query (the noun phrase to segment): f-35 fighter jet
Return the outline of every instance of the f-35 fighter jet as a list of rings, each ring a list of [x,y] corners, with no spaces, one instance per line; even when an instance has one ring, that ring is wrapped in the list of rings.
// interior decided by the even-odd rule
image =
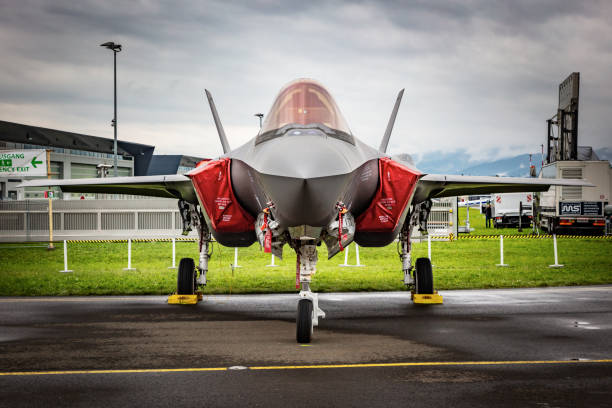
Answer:
[[[257,242],[267,251],[281,258],[286,244],[297,253],[296,282],[302,288],[299,294],[296,337],[299,343],[310,342],[314,327],[325,314],[318,306],[317,295],[310,290],[311,277],[316,271],[318,246],[325,242],[330,259],[353,241],[363,247],[383,247],[399,237],[404,283],[419,294],[432,294],[434,290],[431,265],[428,258],[421,258],[412,266],[410,237],[414,227],[424,231],[433,198],[491,193],[547,191],[551,185],[585,186],[590,184],[580,180],[480,177],[420,173],[407,154],[391,156],[386,151],[403,92],[399,93],[379,149],[366,145],[353,135],[330,93],[318,82],[308,79],[299,79],[284,86],[276,98],[258,134],[244,145],[231,150],[210,92],[206,93],[225,154],[217,159],[203,162],[186,175],[177,175],[91,179],[28,181],[23,186],[59,186],[64,192],[130,194],[177,198],[185,232],[195,228],[199,233],[200,254],[197,268],[191,258],[181,259],[178,273],[178,294],[193,294],[197,285],[206,285],[210,243],[213,237],[219,244],[231,247],[245,247]]]

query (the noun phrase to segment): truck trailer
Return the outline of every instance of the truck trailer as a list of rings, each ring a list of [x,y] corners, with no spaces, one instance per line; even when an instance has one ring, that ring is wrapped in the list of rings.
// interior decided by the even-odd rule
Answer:
[[[565,160],[544,164],[540,174],[541,178],[585,179],[595,185],[595,187],[553,187],[547,192],[540,193],[539,206],[539,224],[541,228],[549,233],[566,234],[590,234],[601,235],[605,233],[606,222],[605,224],[604,208],[610,201],[610,196],[612,189],[612,170],[609,160]]]

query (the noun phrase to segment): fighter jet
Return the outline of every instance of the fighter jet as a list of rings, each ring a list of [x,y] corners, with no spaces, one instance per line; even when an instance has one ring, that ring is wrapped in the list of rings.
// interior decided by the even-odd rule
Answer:
[[[308,79],[298,79],[284,86],[278,94],[258,134],[242,146],[231,149],[210,92],[205,91],[223,149],[223,156],[200,163],[195,169],[184,175],[29,181],[22,186],[58,186],[65,192],[90,193],[114,193],[177,198],[185,233],[195,228],[198,232],[200,253],[197,268],[191,257],[180,260],[177,281],[177,294],[193,294],[198,285],[206,285],[210,245],[213,238],[221,245],[232,247],[247,247],[258,241],[264,251],[282,259],[285,244],[297,253],[296,286],[300,288],[296,324],[296,338],[299,343],[310,343],[314,327],[325,314],[319,307],[317,296],[309,288],[317,263],[317,247],[324,243],[330,259],[354,241],[362,247],[383,247],[399,239],[401,264],[405,285],[418,294],[432,294],[434,290],[431,262],[426,258],[418,258],[413,268],[411,257],[411,234],[414,227],[424,232],[433,198],[491,193],[547,191],[551,185],[586,186],[591,184],[581,180],[478,177],[421,173],[407,154],[390,155],[386,151],[404,90],[399,92],[392,113],[378,149],[366,145],[353,134],[328,90],[318,82]]]

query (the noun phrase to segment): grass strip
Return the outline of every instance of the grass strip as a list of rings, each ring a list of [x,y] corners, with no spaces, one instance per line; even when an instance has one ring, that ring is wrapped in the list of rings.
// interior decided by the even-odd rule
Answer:
[[[127,243],[68,243],[68,266],[74,273],[59,273],[63,268],[62,243],[53,251],[48,251],[44,246],[4,244],[0,245],[0,296],[107,295],[125,295],[170,294],[176,288],[176,270],[167,268],[171,265],[171,242],[132,242],[132,264],[136,271],[123,271],[127,264]],[[560,270],[547,267],[554,261],[552,240],[509,240],[504,243],[504,261],[510,266],[501,268],[495,266],[499,261],[499,241],[494,239],[445,242],[432,241],[432,259],[436,289],[502,288],[612,284],[612,240],[568,239],[558,241],[559,261],[566,266]],[[270,256],[262,252],[257,244],[239,250],[239,268],[231,269],[235,250],[214,244],[214,253],[209,266],[207,294],[295,292],[295,253],[286,246],[283,260],[276,258],[277,267],[268,267]],[[328,261],[325,246],[319,248],[318,273],[313,277],[312,289],[319,292],[366,291],[388,291],[403,290],[401,266],[395,244],[380,248],[360,248],[362,268],[349,268],[337,266],[345,261],[342,253]],[[183,257],[198,258],[197,243],[176,242],[177,261]],[[427,255],[427,242],[413,244],[413,260]],[[354,264],[354,245],[350,245],[349,263]]]

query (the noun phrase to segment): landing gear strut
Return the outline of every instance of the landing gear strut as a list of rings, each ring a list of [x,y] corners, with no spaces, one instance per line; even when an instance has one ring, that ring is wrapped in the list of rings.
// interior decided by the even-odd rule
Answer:
[[[195,295],[198,285],[205,286],[207,283],[208,262],[210,258],[209,247],[212,237],[205,222],[203,215],[200,209],[195,205],[179,200],[179,209],[183,224],[183,234],[187,234],[194,226],[197,229],[199,237],[199,260],[197,268],[195,266],[194,260],[190,258],[182,258],[179,264],[177,280],[177,294],[182,295]],[[199,271],[199,276],[197,276],[196,269]]]
[[[431,202],[425,202],[415,207],[406,221],[403,226],[399,236],[399,254],[404,274],[404,284],[413,291],[413,300],[417,303],[441,303],[441,298],[434,289],[432,268],[431,261],[427,258],[417,258],[415,267],[412,266],[411,251],[411,235],[413,227],[418,226],[419,230],[426,233],[426,222],[431,206]],[[427,301],[419,302],[418,299]],[[419,296],[414,295],[425,295],[425,297]]]
[[[301,289],[299,296],[296,324],[296,339],[298,343],[310,343],[312,336],[314,327],[318,326],[318,318],[325,318],[325,312],[318,307],[318,296],[310,290],[311,275],[316,272],[317,254],[316,244],[304,244],[300,243],[296,250],[297,254],[297,279]]]

